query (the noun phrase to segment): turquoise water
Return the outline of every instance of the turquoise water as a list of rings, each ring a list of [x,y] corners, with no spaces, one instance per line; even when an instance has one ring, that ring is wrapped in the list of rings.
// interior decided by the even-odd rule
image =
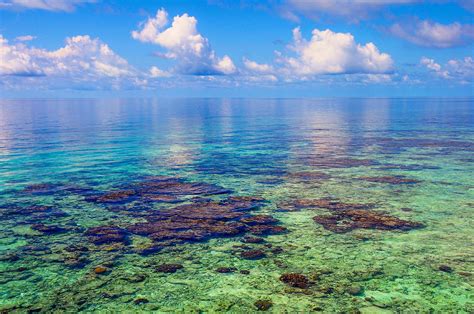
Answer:
[[[246,313],[261,310],[279,313],[331,312],[380,313],[402,312],[469,313],[474,312],[474,233],[472,228],[474,213],[474,99],[365,99],[293,99],[43,100],[0,100],[0,311],[5,312],[98,312],[111,311],[207,313],[222,312]]]

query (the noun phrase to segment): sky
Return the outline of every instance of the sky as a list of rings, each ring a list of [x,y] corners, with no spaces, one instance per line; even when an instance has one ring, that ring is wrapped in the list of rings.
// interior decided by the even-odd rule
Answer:
[[[337,97],[414,97],[474,97],[474,0],[265,0],[176,0],[172,1],[68,0],[0,0],[0,98],[59,97]]]

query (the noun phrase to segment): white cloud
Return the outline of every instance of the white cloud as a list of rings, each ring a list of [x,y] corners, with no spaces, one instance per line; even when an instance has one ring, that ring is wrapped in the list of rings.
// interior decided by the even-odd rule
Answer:
[[[42,75],[44,74],[41,68],[36,59],[32,54],[31,50],[24,45],[23,44],[9,45],[8,40],[1,35],[0,36],[0,75],[34,76]]]
[[[22,41],[22,42],[34,40],[37,37],[35,36],[29,35],[25,35],[23,36],[19,36],[14,39],[17,41]]]
[[[309,41],[303,38],[299,28],[293,29],[293,42],[289,48],[296,53],[296,57],[290,57],[279,54],[277,61],[282,64],[286,72],[299,75],[338,74],[364,73],[367,74],[383,74],[391,72],[393,68],[393,62],[390,55],[385,53],[381,53],[373,43],[368,43],[364,45],[356,43],[354,37],[349,33],[337,33],[328,29],[323,31],[316,29],[312,30],[312,36]]]
[[[474,59],[471,57],[466,57],[463,59],[451,59],[443,66],[438,63],[433,59],[422,57],[419,63],[423,66],[438,77],[445,79],[455,80],[461,83],[474,82]]]
[[[166,52],[158,54],[164,57],[178,60],[178,66],[176,71],[184,74],[205,75],[231,74],[235,72],[236,68],[231,58],[226,55],[221,58],[217,57],[215,52],[211,47],[207,38],[203,37],[197,30],[197,19],[187,14],[179,15],[175,16],[170,26],[166,28],[169,25],[168,14],[164,9],[157,10],[156,17],[151,17],[140,25],[140,29],[131,32],[133,38],[142,42],[149,42],[161,46]]]
[[[166,71],[164,71],[155,66],[152,66],[149,71],[149,73],[150,77],[154,78],[165,77],[169,77],[170,75],[170,73]]]
[[[474,59],[471,57],[466,57],[463,59],[453,59],[448,61],[446,66],[449,72],[452,77],[460,79],[462,81],[470,82],[474,81]]]
[[[254,61],[244,58],[243,61],[244,65],[248,70],[256,72],[264,73],[268,73],[273,71],[273,67],[271,65],[265,64],[260,64]]]
[[[450,77],[449,72],[445,70],[442,70],[442,68],[440,64],[436,63],[434,59],[427,58],[423,56],[420,60],[420,64],[424,66],[429,70],[434,73],[438,76],[446,79]]]
[[[56,50],[49,50],[31,47],[21,43],[10,44],[4,37],[0,35],[0,75],[6,79],[19,76],[28,77],[35,77],[42,76],[38,80],[45,84],[56,85],[67,85],[80,87],[83,82],[87,85],[109,87],[129,81],[134,83],[140,74],[124,59],[111,50],[109,46],[98,39],[94,39],[86,35],[67,38],[64,46]]]
[[[0,9],[35,9],[53,11],[64,11],[69,12],[73,11],[79,5],[87,3],[93,3],[97,0],[1,0],[0,5]]]
[[[438,72],[441,70],[441,65],[440,65],[433,60],[435,59],[431,59],[424,57],[423,56],[419,62],[427,68],[433,71]]]
[[[469,43],[470,39],[474,38],[474,27],[471,25],[463,25],[459,23],[445,24],[436,23],[424,20],[426,21],[418,21],[414,23],[412,22],[402,24],[398,23],[391,26],[389,31],[394,35],[417,45],[428,47],[445,48],[462,45]]]

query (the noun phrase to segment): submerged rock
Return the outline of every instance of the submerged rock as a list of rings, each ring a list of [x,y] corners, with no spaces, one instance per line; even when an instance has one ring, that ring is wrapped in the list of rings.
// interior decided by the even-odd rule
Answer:
[[[308,288],[309,284],[309,281],[307,277],[301,274],[297,273],[285,273],[280,277],[280,281],[281,281],[288,285],[292,287],[304,289]]]
[[[446,265],[440,265],[438,269],[441,271],[449,273],[452,273],[453,271],[453,270],[450,266]]]
[[[254,304],[257,309],[257,310],[262,311],[266,311],[268,310],[272,307],[273,303],[269,300],[257,300]]]
[[[326,229],[338,233],[342,233],[361,228],[364,229],[393,230],[401,230],[405,231],[423,227],[422,223],[408,221],[384,214],[367,210],[345,210],[341,211],[336,211],[329,215],[317,216],[313,218],[314,221],[320,224]]]
[[[360,295],[363,291],[362,287],[357,285],[353,285],[347,288],[347,293],[351,295]]]
[[[156,267],[156,271],[164,273],[174,273],[179,270],[185,268],[180,264],[161,264]]]
[[[108,269],[106,267],[102,266],[98,266],[94,268],[94,273],[97,274],[104,274],[108,272]]]
[[[141,297],[136,299],[132,302],[136,305],[139,305],[149,303],[149,300],[145,298]]]

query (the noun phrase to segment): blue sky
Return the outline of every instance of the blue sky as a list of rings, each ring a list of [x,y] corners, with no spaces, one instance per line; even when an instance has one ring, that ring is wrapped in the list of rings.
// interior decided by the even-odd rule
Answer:
[[[375,97],[408,96],[474,96],[474,57],[473,53],[474,31],[474,1],[364,0],[281,0],[259,1],[202,0],[184,1],[0,0],[0,97],[48,97],[171,96],[290,97],[371,96]]]

